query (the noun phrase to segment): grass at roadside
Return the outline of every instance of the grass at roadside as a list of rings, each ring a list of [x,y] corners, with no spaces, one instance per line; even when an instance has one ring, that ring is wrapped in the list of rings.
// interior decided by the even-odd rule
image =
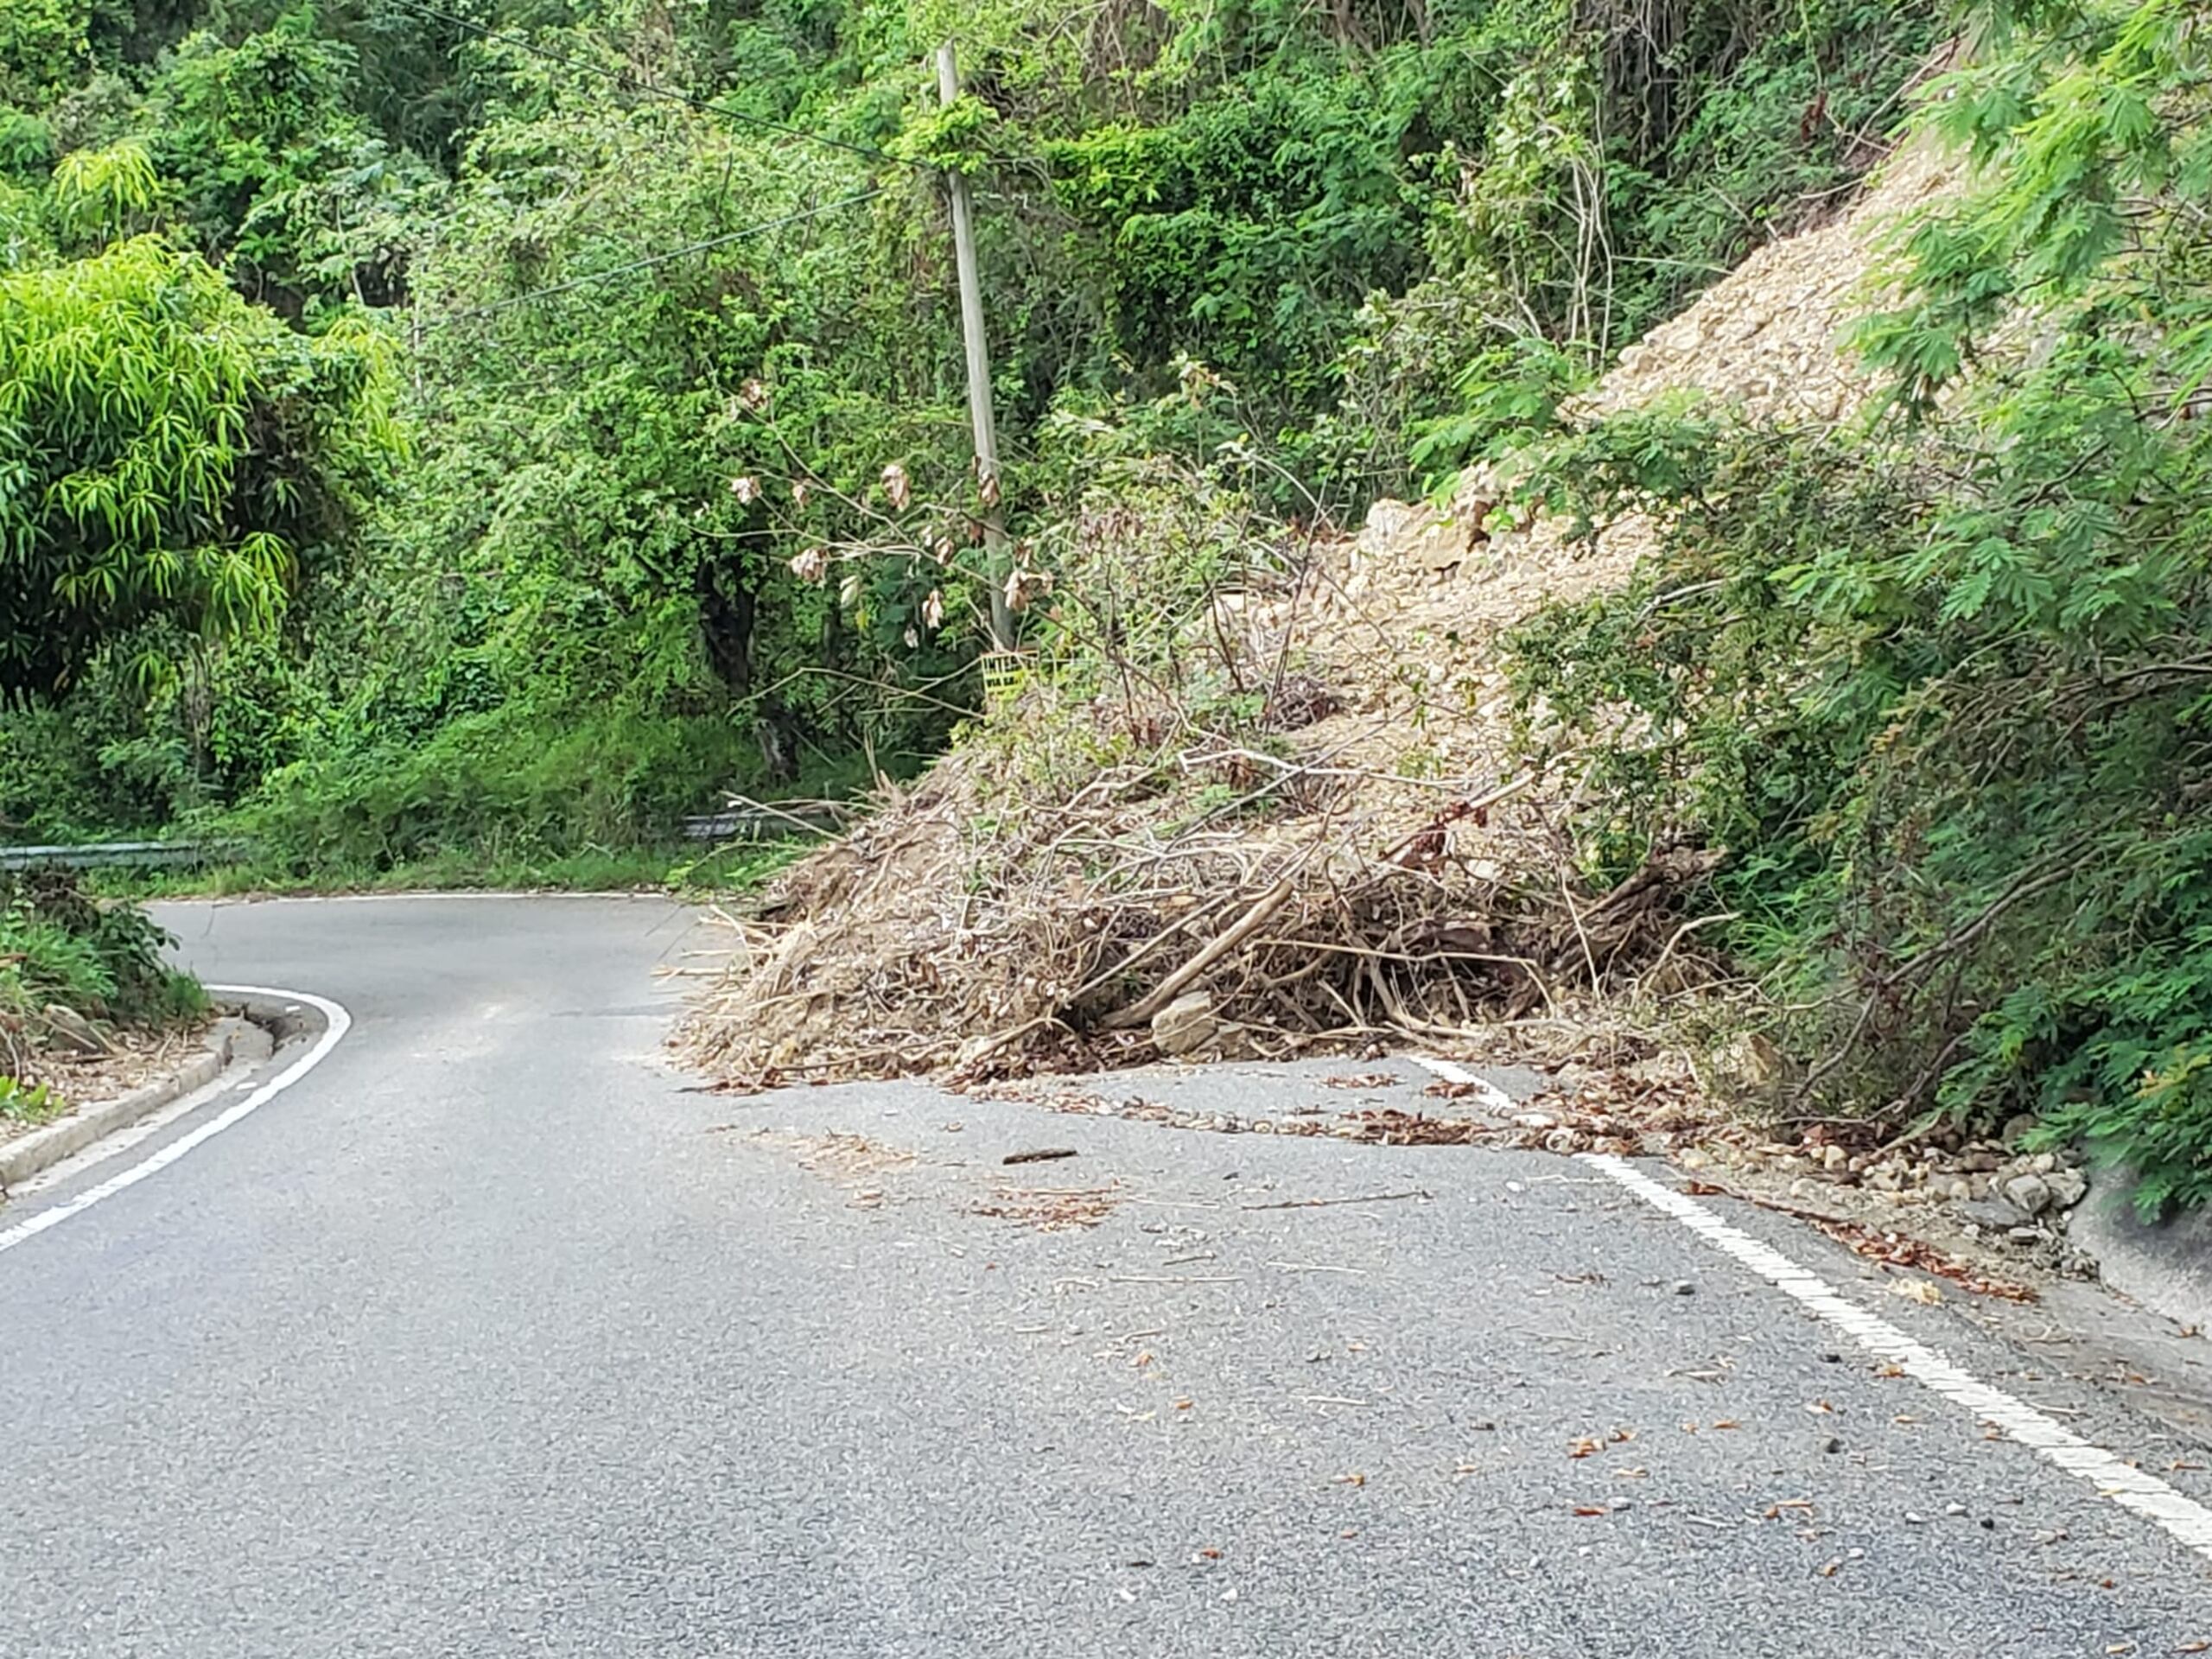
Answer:
[[[167,938],[138,906],[101,899],[68,871],[0,872],[0,1134],[31,1126],[57,1114],[87,1065],[104,1066],[142,1039],[156,1043],[204,1020],[208,1004],[200,983],[163,960]]]
[[[12,1130],[37,1127],[60,1115],[67,1108],[67,1103],[44,1083],[27,1083],[12,1076],[0,1075],[0,1138]]]

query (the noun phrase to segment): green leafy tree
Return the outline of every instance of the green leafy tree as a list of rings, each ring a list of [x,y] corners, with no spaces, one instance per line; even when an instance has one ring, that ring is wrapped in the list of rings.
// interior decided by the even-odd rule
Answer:
[[[304,564],[329,557],[357,516],[361,480],[390,451],[395,435],[385,404],[384,355],[363,330],[344,328],[311,340],[246,304],[198,257],[149,237],[124,242],[84,260],[0,276],[0,695],[65,689],[95,653],[159,619],[208,639],[264,633],[276,627]]]
[[[0,103],[35,107],[48,101],[68,86],[86,61],[92,7],[83,0],[0,0]]]
[[[1682,835],[1717,842],[1732,855],[1719,885],[1744,957],[1769,972],[1803,1063],[1797,1110],[1988,1122],[2026,1108],[2139,1173],[2145,1208],[2212,1199],[2212,447],[2203,397],[2212,371],[2212,85],[2195,9],[2168,0],[2122,7],[2094,1],[1992,18],[1987,55],[1937,87],[1929,120],[1981,162],[1975,188],[1901,228],[1893,299],[1860,330],[1868,357],[1892,377],[1892,417],[1856,442],[1636,421],[1599,429],[1556,457],[1558,479],[1598,482],[1614,506],[1664,499],[1675,514],[1668,552],[1634,594],[1549,620],[1523,639],[1528,683],[1598,745],[1609,784],[1586,826],[1592,856],[1619,862]]]
[[[301,9],[232,47],[203,32],[183,41],[156,88],[148,115],[162,172],[172,182],[180,212],[211,257],[225,264],[243,290],[293,317],[336,301],[385,306],[401,296],[410,218],[429,215],[440,194],[430,170],[419,158],[393,149],[352,107],[359,80],[356,58],[350,48],[320,33],[314,12]]]

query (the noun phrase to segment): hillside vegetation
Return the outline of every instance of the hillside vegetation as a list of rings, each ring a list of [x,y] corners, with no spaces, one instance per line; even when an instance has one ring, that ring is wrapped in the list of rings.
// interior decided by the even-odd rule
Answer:
[[[366,869],[448,853],[554,855],[653,838],[728,788],[817,792],[916,771],[976,698],[986,569],[940,168],[974,177],[1009,530],[1031,556],[1106,469],[1146,454],[1173,457],[1285,518],[1333,519],[1468,458],[1503,406],[1535,409],[1774,232],[1823,207],[1875,152],[1935,30],[1915,7],[1690,5],[1651,20],[1548,3],[1096,10],[769,0],[669,8],[414,0],[111,9],[90,0],[5,0],[0,48],[0,362],[8,472],[0,566],[0,817],[23,836],[64,838],[229,815],[279,868]],[[929,54],[957,30],[970,92],[939,110]]]
[[[250,838],[270,877],[349,880],[432,861],[505,870],[651,847],[717,798],[910,787],[855,839],[795,871],[698,1046],[737,1074],[1079,1061],[1143,1047],[1169,992],[1210,997],[1208,1041],[1265,1046],[1630,1025],[1647,1049],[1758,1038],[1769,1113],[1892,1127],[2032,1110],[2147,1170],[2146,1201],[2212,1197],[2212,934],[2204,798],[2206,143],[2202,32],[2179,3],[1919,8],[1885,0],[1345,0],[1328,6],[716,0],[683,6],[434,0],[115,7],[99,0],[0,0],[0,821],[19,840],[207,826]],[[974,470],[944,184],[972,184],[1004,474]],[[931,54],[957,36],[967,92],[941,107]],[[1022,654],[987,654],[995,599]],[[1440,524],[1389,498],[1453,502]]]

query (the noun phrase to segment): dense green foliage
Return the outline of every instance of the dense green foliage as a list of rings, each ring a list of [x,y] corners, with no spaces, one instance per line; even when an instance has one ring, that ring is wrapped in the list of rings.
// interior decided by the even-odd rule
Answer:
[[[653,839],[725,788],[824,787],[918,766],[972,701],[995,565],[969,460],[962,354],[938,168],[975,181],[1016,581],[1059,543],[1052,514],[1092,486],[1096,448],[1055,434],[1116,428],[1116,448],[1205,470],[1228,445],[1238,484],[1305,518],[1440,472],[1547,409],[1560,387],[1861,165],[1935,27],[1901,0],[1774,7],[1755,0],[1676,0],[1643,10],[1539,0],[1111,9],[1078,21],[1020,0],[933,10],[927,0],[717,0],[677,11],[373,0],[112,7],[0,3],[0,829],[75,836],[226,816],[295,870],[467,855],[538,858]],[[970,94],[939,111],[927,55],[957,33]]]
[[[66,872],[48,870],[22,874],[0,873],[0,1117],[37,1118],[61,1105],[36,1076],[40,1050],[56,1019],[81,1028],[81,1021],[159,1024],[205,1011],[205,1000],[195,982],[168,968],[161,957],[167,938],[137,908],[97,902]]]
[[[180,631],[213,642],[268,633],[277,624],[302,566],[336,559],[350,531],[356,481],[389,430],[375,397],[378,353],[353,331],[305,337],[244,302],[197,256],[141,236],[75,261],[0,276],[0,435],[8,459],[0,496],[0,695],[64,690],[102,649],[127,636],[137,645],[149,681],[170,666],[159,645]]]
[[[1899,247],[1897,300],[1864,325],[1865,349],[1894,378],[1895,404],[1872,431],[1841,442],[1658,416],[1598,429],[1556,454],[1553,477],[1589,480],[1599,508],[1654,495],[1679,507],[1666,552],[1634,591],[1548,620],[1524,639],[1526,683],[1562,722],[1552,741],[1599,738],[1603,791],[1586,828],[1592,857],[1622,864],[1661,839],[1694,836],[1730,850],[1717,890],[1740,950],[1768,969],[1802,1071],[1798,1110],[1938,1113],[1987,1122],[2024,1108],[2141,1171],[2145,1206],[2212,1199],[2212,447],[2203,398],[2212,378],[2212,82],[2191,10],[2158,0],[2145,6],[2066,5],[1999,22],[1985,60],[1953,76],[1929,118],[1985,162],[1981,188],[1912,226]]]

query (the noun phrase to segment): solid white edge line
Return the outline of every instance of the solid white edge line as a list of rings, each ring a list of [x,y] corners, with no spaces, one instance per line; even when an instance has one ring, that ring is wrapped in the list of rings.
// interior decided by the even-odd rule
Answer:
[[[1517,1103],[1500,1088],[1453,1061],[1416,1054],[1406,1058],[1445,1081],[1473,1087],[1484,1107],[1495,1111],[1511,1112]]]
[[[178,1139],[165,1145],[139,1162],[70,1198],[0,1230],[0,1254],[8,1251],[159,1172],[247,1116],[311,1071],[343,1039],[352,1024],[350,1014],[334,1001],[311,994],[273,988],[228,984],[207,986],[210,991],[280,1000],[316,1008],[327,1020],[325,1029],[308,1052],[277,1076]]]
[[[1613,1154],[1583,1153],[1577,1158],[1684,1226],[1877,1356],[1892,1363],[1924,1386],[2096,1490],[2100,1496],[2153,1522],[2189,1549],[2212,1561],[2212,1510],[2070,1431],[2020,1399],[1980,1381],[1887,1321],[1851,1303],[1821,1277],[1724,1219],[1694,1198],[1664,1185]],[[1414,1062],[1450,1082],[1483,1082],[1455,1062],[1415,1055]]]

